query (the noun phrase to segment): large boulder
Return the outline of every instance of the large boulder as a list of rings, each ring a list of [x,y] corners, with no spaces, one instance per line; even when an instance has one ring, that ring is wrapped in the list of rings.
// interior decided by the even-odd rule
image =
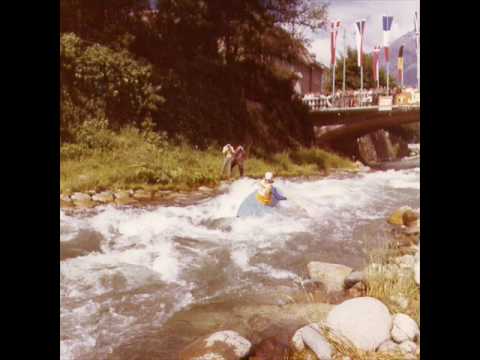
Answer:
[[[348,267],[344,265],[321,262],[313,261],[315,262],[310,262],[307,266],[310,278],[315,281],[322,282],[325,286],[327,292],[335,291],[339,291],[343,290],[345,279],[352,271],[352,268]]]
[[[312,323],[299,329],[294,335],[292,339],[292,343],[296,351],[300,351],[304,350],[307,345],[315,354],[319,360],[332,360],[332,347],[324,337],[322,331],[321,327],[316,323]]]
[[[392,339],[398,343],[401,343],[408,340],[412,341],[416,339],[420,332],[419,328],[416,322],[411,318],[407,315],[399,313],[394,315],[392,319],[393,324],[391,332]]]
[[[334,335],[344,338],[360,349],[366,351],[375,351],[381,343],[390,338],[390,332],[392,325],[392,318],[387,307],[377,299],[369,297],[360,297],[348,300],[334,307],[328,315],[326,320],[326,324],[332,331]]]
[[[252,345],[249,341],[233,331],[229,330],[217,332],[202,338],[196,341],[183,350],[180,354],[179,359],[184,360],[238,360],[243,358],[249,354]]]

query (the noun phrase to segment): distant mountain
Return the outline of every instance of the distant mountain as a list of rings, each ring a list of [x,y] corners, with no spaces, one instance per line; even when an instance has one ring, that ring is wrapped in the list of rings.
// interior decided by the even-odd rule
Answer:
[[[397,64],[398,52],[401,45],[404,45],[403,55],[404,57],[404,86],[417,87],[417,61],[415,41],[415,33],[411,31],[390,43],[390,75],[395,77],[396,80],[398,77]],[[385,61],[383,49],[381,49],[380,65],[383,69]]]

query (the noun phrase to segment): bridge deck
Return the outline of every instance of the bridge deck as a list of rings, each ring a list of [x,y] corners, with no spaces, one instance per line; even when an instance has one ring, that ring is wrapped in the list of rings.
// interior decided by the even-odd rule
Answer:
[[[350,107],[325,108],[320,110],[312,110],[311,113],[317,113],[340,112],[359,112],[380,111],[378,105],[374,105],[372,106]],[[384,112],[399,110],[407,111],[416,110],[420,110],[420,105],[393,105],[392,110],[388,110]]]

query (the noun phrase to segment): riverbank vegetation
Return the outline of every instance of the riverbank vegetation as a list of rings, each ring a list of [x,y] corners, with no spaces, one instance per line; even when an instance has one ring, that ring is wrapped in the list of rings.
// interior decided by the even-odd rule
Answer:
[[[189,190],[203,185],[216,187],[222,179],[221,170],[223,160],[220,146],[212,145],[202,151],[181,138],[173,140],[153,131],[127,127],[116,132],[107,128],[90,125],[79,130],[75,143],[61,145],[61,162],[60,166],[61,184],[61,192],[69,192],[93,190],[99,191],[109,189],[136,189],[140,188],[152,190],[164,189],[179,190]],[[299,147],[301,148],[270,154],[254,148],[250,149],[246,163],[245,176],[257,178],[262,177],[266,171],[272,171],[278,176],[297,176],[314,175],[322,171],[339,168],[354,168],[354,164],[343,158],[319,149]],[[234,170],[234,176],[238,176],[238,170]]]
[[[378,299],[384,303],[392,313],[403,313],[408,315],[420,324],[420,289],[415,281],[413,271],[405,271],[393,261],[403,255],[409,253],[404,250],[392,246],[387,249],[383,248],[377,249],[370,254],[370,258],[369,265],[366,272],[367,278],[367,295]]]
[[[307,108],[295,94],[292,86],[296,76],[288,64],[311,62],[302,30],[318,31],[326,25],[327,5],[301,0],[266,2],[255,0],[226,2],[214,0],[195,1],[185,0],[80,2],[69,0],[61,0],[60,69],[61,82],[60,105],[61,189],[70,191],[116,187],[143,187],[190,188],[202,184],[215,185],[220,179],[221,157],[218,153],[220,147],[228,143],[245,145],[250,157],[247,166],[247,175],[256,177],[271,169],[279,175],[307,175],[330,168],[352,166],[349,162],[338,157],[312,148],[314,135]]]
[[[141,127],[147,121],[155,132],[165,132],[169,138],[183,137],[189,144],[205,150],[213,143],[240,143],[275,152],[312,144],[313,130],[306,106],[295,96],[292,85],[295,75],[287,64],[308,62],[309,55],[300,28],[316,31],[324,27],[327,7],[323,4],[313,4],[304,0],[290,0],[275,2],[265,2],[256,0],[223,2],[215,0],[193,1],[188,0],[128,1],[79,2],[70,0],[61,0],[60,62],[61,66],[61,143],[75,144],[77,128],[98,123],[117,131],[125,126]]]

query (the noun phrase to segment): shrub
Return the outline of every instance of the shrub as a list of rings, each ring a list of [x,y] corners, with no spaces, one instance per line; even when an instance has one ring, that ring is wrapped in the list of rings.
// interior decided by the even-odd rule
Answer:
[[[118,128],[127,124],[140,124],[148,117],[150,113],[156,111],[164,99],[159,95],[151,80],[152,70],[150,65],[142,63],[136,59],[127,50],[114,50],[99,44],[91,44],[84,41],[74,34],[62,34],[60,38],[61,90],[61,139],[69,141],[72,137],[72,133],[85,119],[107,119],[110,126]]]

